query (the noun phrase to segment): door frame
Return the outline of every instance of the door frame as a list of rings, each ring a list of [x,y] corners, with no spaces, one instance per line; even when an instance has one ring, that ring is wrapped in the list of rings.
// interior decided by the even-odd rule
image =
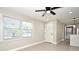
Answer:
[[[67,34],[66,30],[68,29],[66,28],[72,28],[72,35],[73,33],[73,25],[67,26],[65,24],[64,35],[64,39],[67,40],[66,38]]]

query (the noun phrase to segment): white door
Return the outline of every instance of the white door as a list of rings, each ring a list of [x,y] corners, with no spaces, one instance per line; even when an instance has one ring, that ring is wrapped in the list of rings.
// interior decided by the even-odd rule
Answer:
[[[45,38],[46,42],[52,42],[53,40],[53,26],[52,22],[48,22],[50,23],[46,23],[45,26]]]

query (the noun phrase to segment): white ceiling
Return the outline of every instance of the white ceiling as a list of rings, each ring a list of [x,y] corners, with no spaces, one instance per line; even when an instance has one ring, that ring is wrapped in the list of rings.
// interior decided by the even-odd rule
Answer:
[[[42,17],[42,14],[45,12],[35,12],[35,10],[39,10],[44,9],[44,7],[1,7],[0,10],[2,8],[2,9],[10,11],[16,12],[23,15],[31,17],[38,20],[44,21],[44,22],[52,20],[56,20],[56,19],[61,21],[62,23],[69,24],[73,24],[73,18],[75,17],[79,18],[79,8],[77,7],[65,7],[58,9],[57,9],[53,11],[57,14],[56,15],[46,14],[45,17]],[[79,23],[79,19],[77,19],[77,23]],[[72,11],[72,14],[68,13],[71,11]],[[47,19],[48,19],[48,20],[47,21]]]

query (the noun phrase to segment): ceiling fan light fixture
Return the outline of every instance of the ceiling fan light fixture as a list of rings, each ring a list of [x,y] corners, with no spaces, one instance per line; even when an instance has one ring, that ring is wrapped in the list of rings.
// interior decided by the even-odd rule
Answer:
[[[47,11],[47,13],[50,13],[50,11]]]
[[[59,8],[62,8],[60,7],[52,7],[54,8],[50,7],[45,7],[45,9],[39,10],[35,10],[35,12],[44,12],[42,11],[46,12],[42,15],[44,18],[45,14],[49,14],[49,13],[53,15],[55,15],[57,14],[53,11],[51,11]]]

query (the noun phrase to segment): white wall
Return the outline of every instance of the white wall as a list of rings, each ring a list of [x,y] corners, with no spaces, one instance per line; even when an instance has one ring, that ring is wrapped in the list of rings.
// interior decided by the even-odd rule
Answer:
[[[57,40],[55,41],[59,42],[64,40],[64,24],[57,20],[57,37],[56,35]]]
[[[18,39],[13,39],[13,40],[4,40],[0,42],[0,50],[10,50],[10,49],[13,49],[19,47],[27,45],[32,44],[32,43],[39,42],[44,40],[44,23],[40,21],[37,21],[33,19],[28,17],[26,17],[19,14],[18,13],[15,13],[11,11],[3,10],[0,9],[0,12],[2,16],[0,16],[0,19],[2,16],[10,16],[10,17],[13,17],[20,20],[19,20],[28,21],[28,22],[32,22],[33,25],[33,30],[32,30],[32,37],[29,37],[29,38],[23,38],[23,37],[19,37]],[[1,20],[1,19],[0,20]]]
[[[2,36],[3,31],[3,27],[2,22],[3,24],[2,19],[2,15],[0,13],[0,40],[4,39],[3,38],[3,34]]]

